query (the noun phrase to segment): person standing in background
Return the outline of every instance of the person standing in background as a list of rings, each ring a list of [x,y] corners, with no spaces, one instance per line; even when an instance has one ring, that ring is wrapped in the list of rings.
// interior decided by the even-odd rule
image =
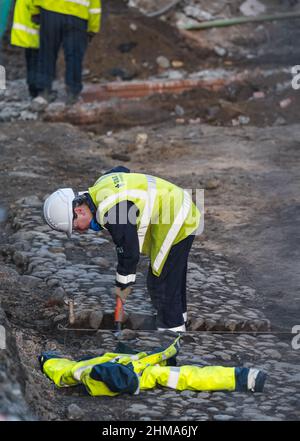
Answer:
[[[11,33],[11,44],[17,46],[25,48],[25,53],[27,76],[27,83],[30,96],[34,98],[38,96],[39,90],[37,85],[38,65],[39,41],[39,25],[33,22],[31,16],[31,11],[33,0],[17,0],[15,4],[13,23]]]
[[[40,24],[40,40],[38,84],[41,91],[40,95],[48,102],[53,101],[52,83],[55,77],[56,65],[59,50],[61,46],[63,47],[66,67],[65,79],[67,95],[67,105],[71,105],[76,103],[82,89],[82,66],[83,60],[88,43],[100,29],[101,17],[101,0],[33,0],[33,5],[32,12],[34,21],[39,20]]]

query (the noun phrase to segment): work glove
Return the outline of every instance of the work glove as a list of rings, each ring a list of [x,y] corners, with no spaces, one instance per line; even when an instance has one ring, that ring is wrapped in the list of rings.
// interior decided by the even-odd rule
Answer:
[[[130,294],[132,290],[132,288],[130,287],[128,287],[122,290],[120,287],[116,287],[116,296],[120,297],[122,301],[123,305],[124,305],[127,299],[127,298]]]
[[[40,14],[35,14],[34,16],[33,14],[31,18],[33,23],[37,25],[40,25]]]
[[[86,33],[88,34],[88,42],[90,43],[96,34],[97,33],[91,32]]]

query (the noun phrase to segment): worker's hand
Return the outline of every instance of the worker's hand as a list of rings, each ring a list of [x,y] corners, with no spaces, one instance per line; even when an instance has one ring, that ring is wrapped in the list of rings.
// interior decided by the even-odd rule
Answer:
[[[122,290],[120,287],[116,287],[116,295],[121,298],[123,304],[125,304],[126,301],[128,296],[129,296],[132,290],[132,288],[130,287],[128,287]]]
[[[37,15],[32,15],[31,19],[33,20],[31,21],[37,25],[40,25],[40,14],[35,14]]]
[[[96,34],[97,33],[91,32],[86,33],[88,34],[88,42],[90,43]]]

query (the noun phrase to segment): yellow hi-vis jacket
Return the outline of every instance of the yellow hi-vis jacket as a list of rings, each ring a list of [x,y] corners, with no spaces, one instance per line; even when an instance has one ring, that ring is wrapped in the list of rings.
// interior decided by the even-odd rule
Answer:
[[[101,19],[102,11],[101,0],[33,0],[34,7],[32,11],[34,13],[39,13],[39,8],[41,8],[50,11],[68,15],[71,15],[82,19],[88,21],[88,27],[87,31],[95,33],[99,32],[101,24]]]
[[[114,396],[124,393],[137,394],[141,390],[151,389],[158,385],[178,390],[210,391],[223,390],[231,391],[238,390],[250,390],[246,379],[242,388],[238,385],[240,372],[250,370],[246,368],[242,368],[215,366],[208,366],[204,367],[189,365],[179,367],[167,366],[168,360],[172,357],[176,356],[179,349],[179,336],[167,349],[153,353],[141,352],[135,355],[125,354],[107,353],[101,356],[77,362],[67,359],[55,357],[43,360],[43,354],[40,359],[43,373],[59,387],[68,387],[83,384],[91,396]]]
[[[27,48],[32,48],[39,49],[39,26],[32,22],[31,15],[31,9],[33,5],[33,0],[17,0],[15,5],[13,21],[12,29],[11,34],[11,44],[17,46]]]
[[[88,191],[97,209],[96,217],[99,224],[105,229],[105,214],[113,207],[123,201],[131,201],[138,208],[137,229],[140,252],[150,257],[153,275],[159,276],[172,246],[176,244],[195,232],[199,225],[200,219],[200,212],[193,202],[189,193],[173,184],[160,178],[148,175],[135,173],[119,173],[113,172],[99,178],[93,186]]]

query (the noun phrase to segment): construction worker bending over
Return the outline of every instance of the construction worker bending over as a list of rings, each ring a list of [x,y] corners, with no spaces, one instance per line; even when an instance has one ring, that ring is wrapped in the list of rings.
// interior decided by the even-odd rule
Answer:
[[[95,184],[86,191],[76,194],[71,188],[59,189],[47,198],[44,205],[44,218],[51,228],[67,233],[70,238],[73,229],[82,233],[90,228],[97,231],[104,229],[109,231],[116,246],[118,261],[116,276],[116,295],[124,304],[136,279],[136,270],[140,254],[143,253],[150,257],[150,265],[147,280],[147,285],[153,305],[157,312],[157,329],[184,332],[186,328],[187,315],[186,292],[187,260],[200,220],[200,213],[188,192],[163,179],[145,174],[131,173],[125,167],[117,167],[98,179]]]
[[[253,368],[212,366],[203,367],[190,365],[182,366],[174,366],[179,348],[179,337],[168,348],[152,352],[141,352],[136,354],[106,353],[102,356],[76,361],[69,360],[51,352],[43,352],[39,358],[40,365],[43,373],[54,382],[57,387],[67,387],[83,384],[90,396],[115,396],[123,393],[138,394],[140,390],[152,389],[157,385],[168,387],[176,390],[211,391],[223,390],[232,391],[243,391],[262,392],[267,375],[262,371]]]
[[[88,42],[100,29],[101,15],[101,0],[33,0],[34,7],[31,12],[35,16],[39,16],[40,26],[40,39],[39,66],[40,70],[39,75],[39,86],[41,90],[41,95],[48,101],[55,99],[55,95],[52,91],[52,83],[55,77],[57,56],[61,45],[62,45],[64,52],[66,68],[65,80],[67,89],[67,104],[72,105],[77,101],[82,88],[82,65],[84,56]]]
[[[30,96],[35,99],[39,92],[38,85],[38,65],[39,43],[39,25],[32,21],[31,10],[33,4],[33,0],[17,0],[15,4],[13,23],[11,33],[11,44],[17,46],[25,48],[25,53],[27,76],[27,83]]]

